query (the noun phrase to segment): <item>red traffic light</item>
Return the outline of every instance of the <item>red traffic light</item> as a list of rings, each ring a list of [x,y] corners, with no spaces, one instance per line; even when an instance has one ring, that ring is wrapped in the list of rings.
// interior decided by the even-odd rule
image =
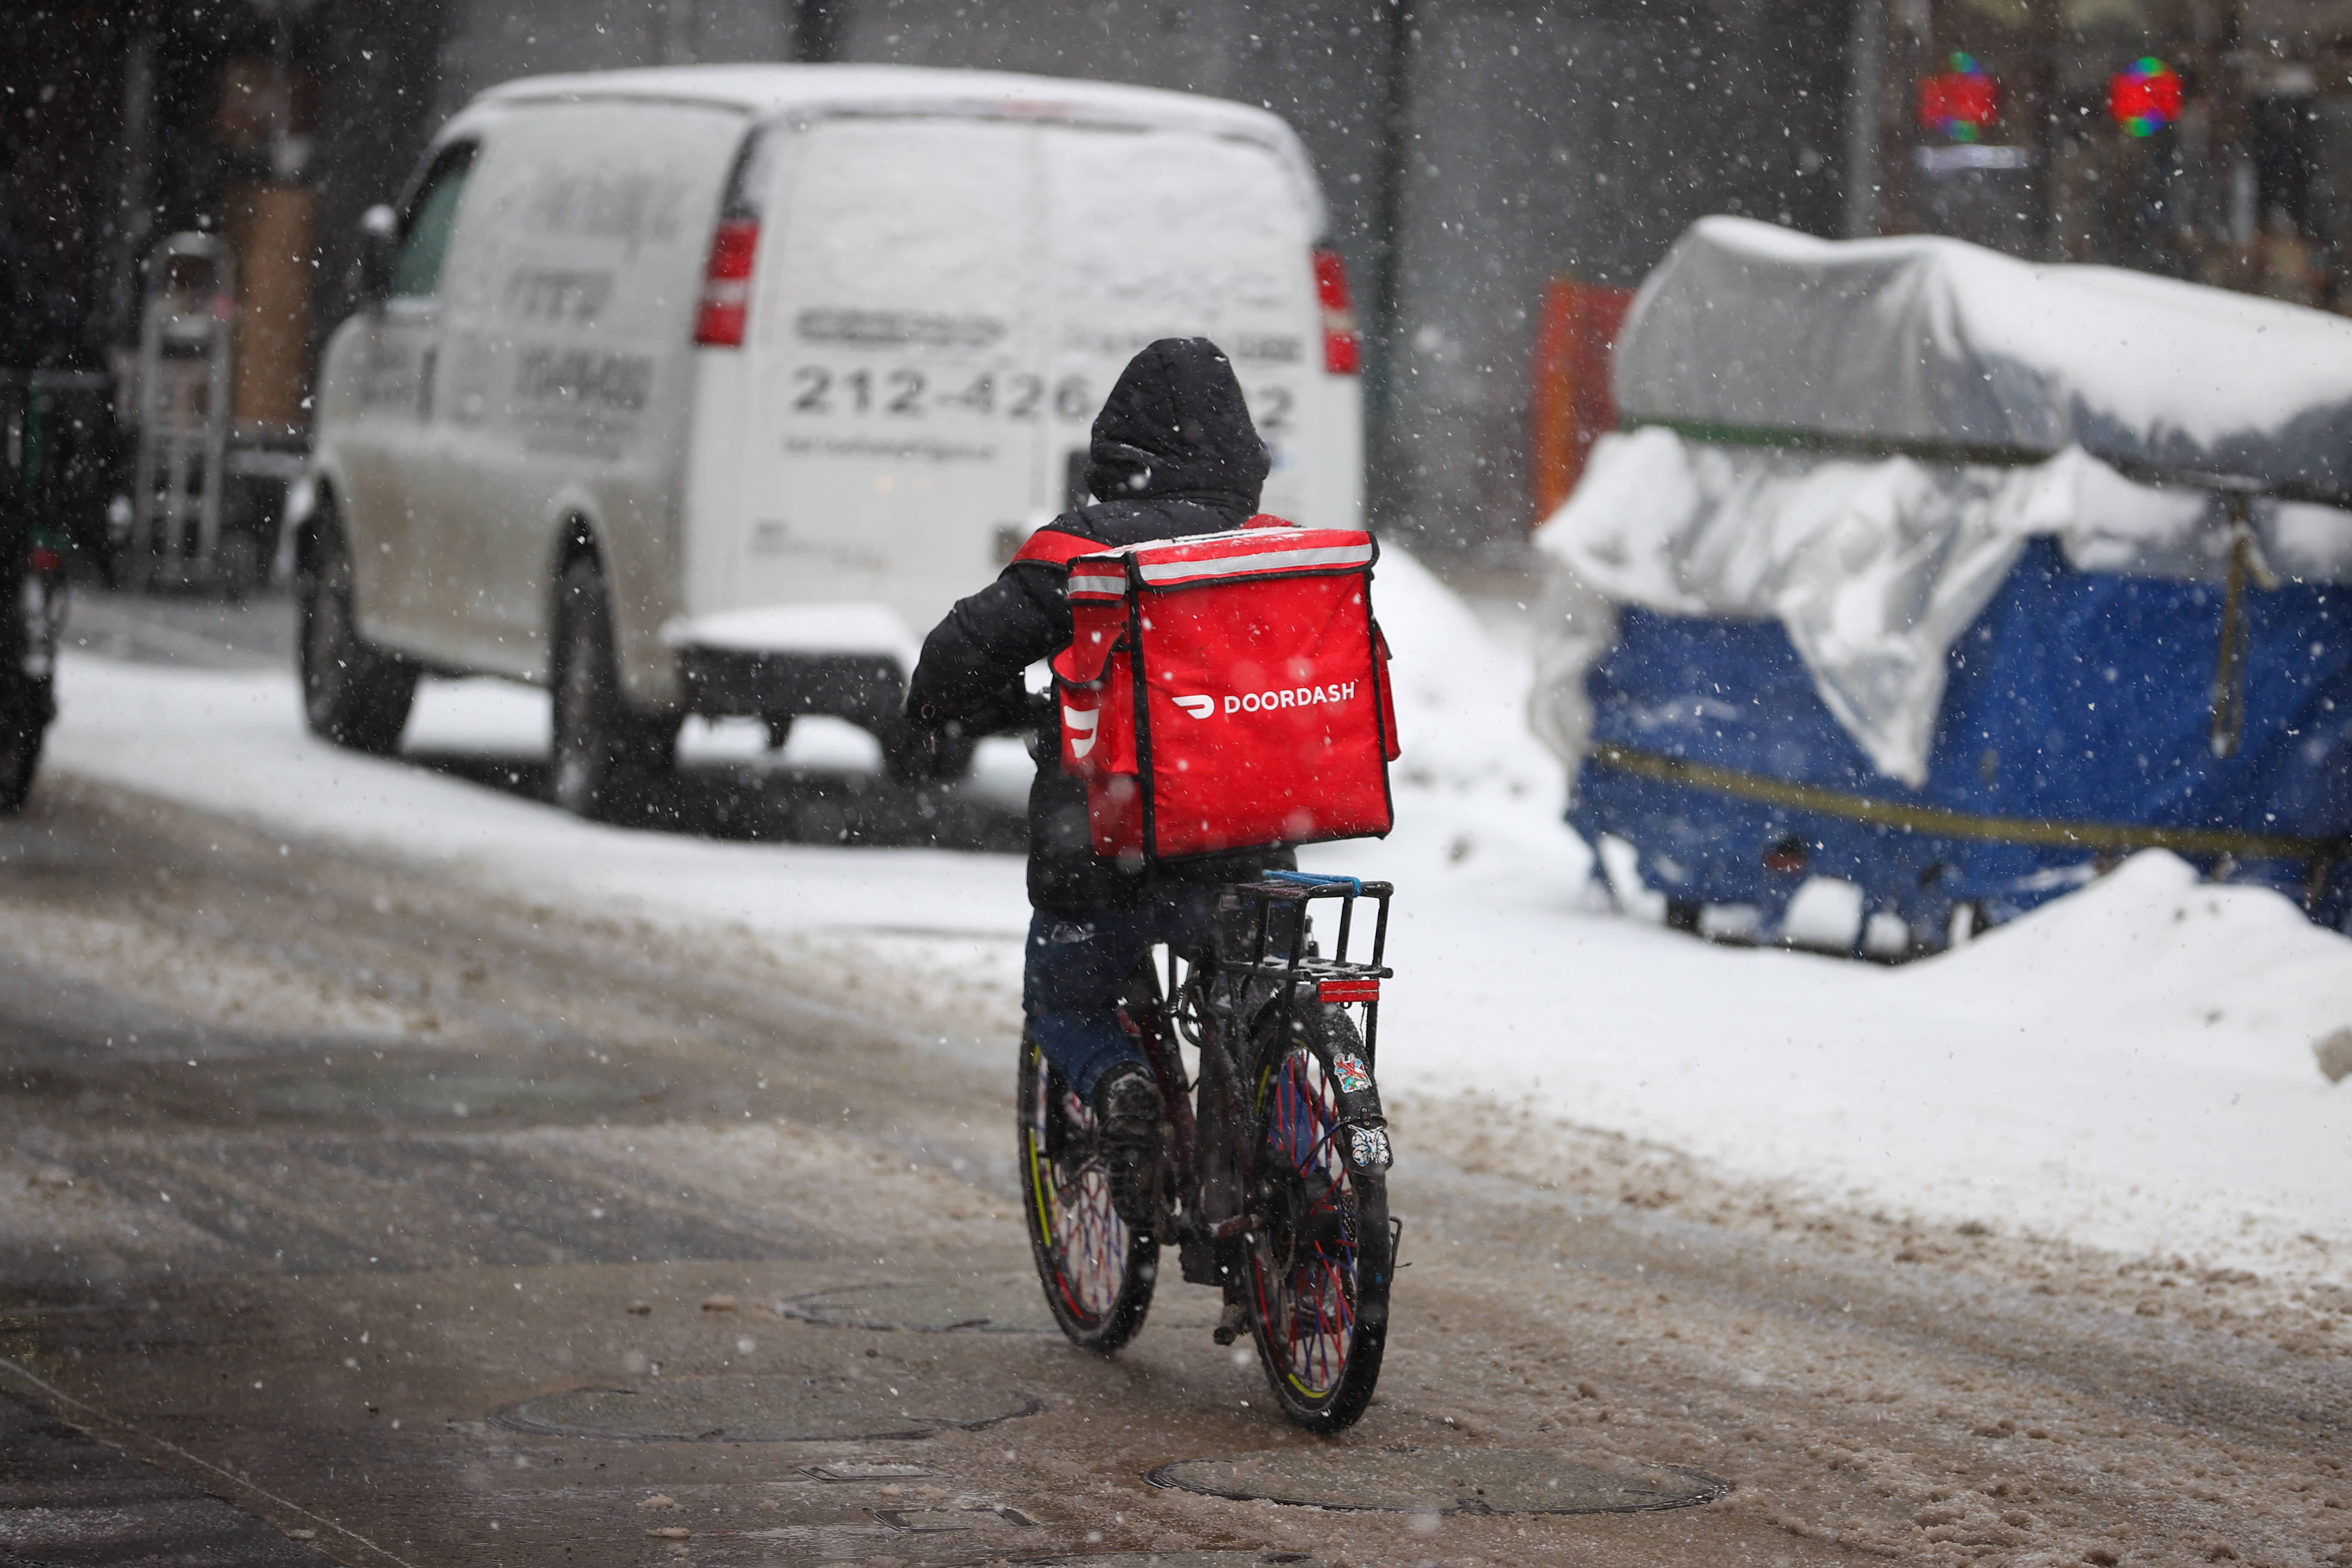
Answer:
[[[1999,119],[2000,85],[1973,56],[1957,52],[1949,57],[1950,69],[1921,79],[1918,85],[1918,118],[1921,128],[1941,133],[1955,142],[1970,142],[1979,140]]]
[[[2132,136],[2141,139],[2179,120],[2186,93],[2182,79],[2173,68],[2156,57],[2144,57],[2110,78],[2108,101],[2111,117]]]

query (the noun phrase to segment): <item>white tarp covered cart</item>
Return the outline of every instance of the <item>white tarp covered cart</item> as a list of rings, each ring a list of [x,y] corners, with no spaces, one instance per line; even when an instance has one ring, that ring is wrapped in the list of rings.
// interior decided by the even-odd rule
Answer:
[[[2030,265],[1950,239],[1825,242],[1743,219],[1708,218],[1685,234],[1640,293],[1615,353],[1615,389],[1625,428],[1599,444],[1580,488],[1537,537],[1556,574],[1533,710],[1537,730],[1577,769],[1571,823],[1638,849],[1639,878],[1685,920],[1709,905],[1769,937],[1806,875],[1843,878],[1932,947],[1958,916],[2008,919],[2134,847],[2168,847],[2224,873],[2275,883],[2332,926],[2347,916],[2352,869],[2336,874],[2352,825],[2352,322],[2296,307],[2107,268]]]

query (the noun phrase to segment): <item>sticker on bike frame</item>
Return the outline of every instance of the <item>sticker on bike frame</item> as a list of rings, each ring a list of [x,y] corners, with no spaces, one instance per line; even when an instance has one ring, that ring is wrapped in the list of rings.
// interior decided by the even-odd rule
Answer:
[[[1392,1163],[1391,1146],[1383,1130],[1370,1128],[1350,1128],[1349,1131],[1349,1153],[1350,1163],[1357,1169],[1366,1171],[1386,1169]]]
[[[1351,1093],[1370,1089],[1373,1079],[1368,1067],[1360,1058],[1346,1051],[1334,1054],[1333,1066],[1341,1093]]]

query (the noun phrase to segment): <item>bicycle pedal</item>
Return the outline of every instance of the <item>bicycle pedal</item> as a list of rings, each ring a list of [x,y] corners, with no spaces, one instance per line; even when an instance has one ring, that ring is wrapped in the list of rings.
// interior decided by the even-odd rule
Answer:
[[[1246,1325],[1245,1310],[1243,1302],[1229,1300],[1223,1306],[1220,1323],[1212,1331],[1214,1342],[1220,1346],[1230,1346],[1238,1339]]]

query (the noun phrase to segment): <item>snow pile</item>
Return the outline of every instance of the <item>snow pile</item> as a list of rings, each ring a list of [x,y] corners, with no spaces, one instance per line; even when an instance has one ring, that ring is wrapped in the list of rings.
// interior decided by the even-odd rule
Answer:
[[[2153,853],[1953,954],[1892,970],[1785,952],[1715,947],[1612,912],[1586,886],[1592,858],[1558,821],[1562,776],[1522,721],[1528,660],[1489,637],[1468,609],[1400,551],[1378,565],[1374,605],[1394,651],[1403,754],[1395,774],[1399,827],[1388,840],[1312,847],[1307,867],[1392,879],[1399,885],[1381,1040],[1383,1081],[1407,1096],[1495,1095],[1559,1119],[1691,1151],[1727,1174],[1842,1202],[2290,1277],[2352,1279],[2352,1081],[2330,1085],[2313,1057],[2316,1043],[2352,1026],[2352,942],[2315,928],[2270,891],[2199,884],[2180,861]],[[497,894],[639,915],[688,931],[736,927],[761,943],[908,976],[929,1020],[961,1019],[941,1050],[1009,1050],[1025,905],[1013,856],[718,842],[602,827],[416,766],[339,752],[304,734],[292,678],[160,669],[68,652],[50,765],[355,848],[425,862]],[[407,742],[412,750],[544,756],[545,698],[488,682],[429,683]],[[874,768],[870,742],[811,721],[796,727],[787,763],[801,767]],[[1003,745],[972,787],[1015,800],[1026,759]],[[748,732],[692,735],[688,759],[753,754]]]
[[[1700,1153],[1730,1173],[1780,1183],[1815,1199],[2042,1234],[2138,1255],[2179,1253],[2219,1266],[2352,1280],[2352,1197],[2341,1177],[2352,1143],[2352,1095],[2315,1070],[2314,1042],[2352,1019],[2352,942],[2316,929],[2270,891],[2199,885],[2186,865],[2161,852],[2136,857],[2109,877],[1952,954],[1892,971],[1779,951],[1712,948],[1638,921],[1580,910],[1563,895],[1545,912],[1514,878],[1498,899],[1465,887],[1409,886],[1382,1032],[1385,1081],[1438,1095],[1472,1088],[1527,1100],[1542,1113]]]
[[[1383,544],[1372,583],[1373,609],[1392,653],[1391,674],[1402,754],[1392,769],[1398,826],[1390,844],[1419,855],[1442,851],[1450,866],[1480,852],[1509,855],[1570,887],[1580,885],[1590,861],[1580,840],[1561,828],[1556,809],[1567,780],[1559,763],[1537,743],[1525,722],[1526,660],[1492,639],[1465,604],[1394,544]],[[1351,857],[1369,846],[1343,843],[1309,851],[1315,855]]]

